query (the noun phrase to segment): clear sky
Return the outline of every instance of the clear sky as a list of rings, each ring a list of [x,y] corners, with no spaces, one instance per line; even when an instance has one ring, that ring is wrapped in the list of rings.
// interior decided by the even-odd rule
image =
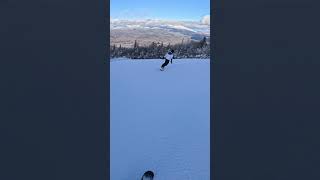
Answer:
[[[110,14],[111,18],[120,19],[152,19],[175,20],[193,20],[198,21],[204,16],[210,14],[210,0],[110,0]]]

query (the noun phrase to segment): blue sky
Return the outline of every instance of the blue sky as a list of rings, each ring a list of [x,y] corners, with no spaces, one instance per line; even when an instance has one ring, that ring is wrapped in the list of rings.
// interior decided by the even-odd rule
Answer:
[[[110,0],[110,17],[117,19],[152,19],[175,20],[193,20],[198,21],[205,15],[210,15],[210,0]]]

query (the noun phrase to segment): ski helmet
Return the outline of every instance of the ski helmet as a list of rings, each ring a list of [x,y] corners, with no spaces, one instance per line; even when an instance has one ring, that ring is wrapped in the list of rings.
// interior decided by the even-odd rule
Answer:
[[[151,171],[146,171],[142,177],[141,180],[148,179],[153,179],[154,177],[154,173]]]

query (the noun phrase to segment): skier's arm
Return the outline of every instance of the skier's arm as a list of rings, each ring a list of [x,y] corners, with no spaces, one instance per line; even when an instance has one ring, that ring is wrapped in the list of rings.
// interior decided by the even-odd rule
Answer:
[[[164,55],[162,59],[167,59],[167,55],[168,54]]]
[[[173,55],[171,59],[171,63],[172,65],[172,61],[174,57]]]

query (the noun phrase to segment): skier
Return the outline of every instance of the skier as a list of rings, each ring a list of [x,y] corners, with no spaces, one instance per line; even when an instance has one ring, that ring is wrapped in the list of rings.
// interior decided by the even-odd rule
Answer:
[[[172,60],[174,57],[173,52],[174,54],[174,50],[169,50],[168,52],[164,57],[165,61],[162,65],[160,69],[162,71],[165,69],[163,68],[169,64],[170,61],[172,65]]]

